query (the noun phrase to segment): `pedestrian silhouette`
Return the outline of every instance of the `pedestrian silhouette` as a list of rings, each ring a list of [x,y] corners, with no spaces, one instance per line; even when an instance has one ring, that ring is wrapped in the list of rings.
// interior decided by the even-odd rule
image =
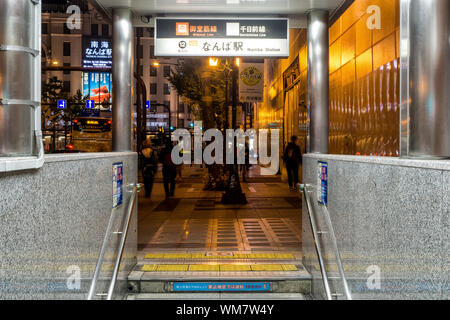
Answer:
[[[289,186],[291,191],[295,191],[299,181],[298,174],[299,165],[302,163],[302,156],[300,148],[296,143],[297,141],[297,137],[292,135],[291,140],[286,147],[283,154],[283,160],[286,166],[288,176],[288,180]]]
[[[163,165],[163,177],[165,194],[167,199],[174,196],[175,190],[175,183],[177,171],[176,166],[173,162],[171,152],[172,154],[173,145],[171,140],[167,139],[165,142],[165,147],[161,150],[160,157],[160,161]]]

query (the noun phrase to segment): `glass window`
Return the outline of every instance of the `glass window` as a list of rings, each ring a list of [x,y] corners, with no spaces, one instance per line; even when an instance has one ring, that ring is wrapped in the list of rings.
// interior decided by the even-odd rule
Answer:
[[[71,34],[71,30],[68,28],[66,23],[64,23],[63,26],[63,33],[66,34]]]
[[[91,35],[93,36],[97,36],[98,34],[98,24],[91,24]]]
[[[48,34],[48,23],[42,23],[42,34]]]
[[[64,42],[63,45],[63,56],[70,56],[71,54],[71,43],[69,42]]]
[[[170,93],[170,84],[164,84],[164,93],[165,95],[169,95]]]
[[[164,77],[170,77],[171,73],[171,67],[169,66],[164,66]]]
[[[156,96],[157,92],[157,84],[155,83],[151,83],[150,86],[150,94],[155,94]]]
[[[102,36],[109,37],[109,25],[107,24],[102,24]]]
[[[152,65],[150,67],[150,76],[152,77],[156,77],[157,75],[157,68]]]

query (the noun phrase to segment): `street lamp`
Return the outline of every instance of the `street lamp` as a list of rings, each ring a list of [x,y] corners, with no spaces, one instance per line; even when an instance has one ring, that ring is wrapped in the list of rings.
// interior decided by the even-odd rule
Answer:
[[[212,58],[212,56],[209,60],[209,65],[212,67],[217,67],[218,65],[218,59],[216,58]]]

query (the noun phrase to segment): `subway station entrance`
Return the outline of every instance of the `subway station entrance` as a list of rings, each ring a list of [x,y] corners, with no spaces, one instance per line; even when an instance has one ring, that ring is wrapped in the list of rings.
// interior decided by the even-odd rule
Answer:
[[[450,4],[449,0],[91,0],[85,11],[95,8],[107,34],[112,25],[112,41],[91,41],[87,52],[111,52],[111,84],[96,92],[111,97],[111,152],[64,154],[45,154],[42,127],[41,66],[69,77],[70,70],[80,72],[84,67],[67,65],[69,46],[59,32],[70,33],[69,29],[56,30],[58,41],[64,45],[62,67],[48,66],[55,59],[42,57],[58,50],[57,40],[46,54],[41,47],[41,0],[1,0],[0,5],[0,209],[0,299],[61,299],[198,300],[204,299],[261,300],[450,299],[449,261],[450,111]],[[167,97],[174,86],[181,99],[192,99],[200,111],[191,119],[172,119],[170,105],[151,101],[161,80]],[[146,112],[153,105],[168,112],[168,125],[154,136],[166,142],[159,145],[147,141]],[[150,146],[160,155],[146,172]],[[255,140],[240,140],[239,128],[246,132],[255,131]],[[163,77],[155,81],[157,64],[166,64]],[[143,30],[154,46],[142,50]],[[205,84],[194,100],[190,95],[199,83]],[[53,107],[65,109],[67,100],[56,100]],[[144,71],[139,60],[151,59]],[[171,58],[184,60],[184,66],[172,63]],[[144,78],[152,85],[147,96]],[[239,115],[239,104],[250,116]],[[222,154],[225,164],[213,164]],[[150,121],[160,124],[165,114]],[[94,100],[87,100],[86,108],[96,104]],[[211,74],[227,75],[214,80]],[[175,190],[170,190],[170,181],[175,181]],[[98,34],[99,24],[90,25]],[[235,163],[243,154],[244,164]],[[251,65],[241,73],[241,65]],[[187,78],[187,85],[176,87]],[[56,21],[63,25],[58,12]]]
[[[138,208],[138,262],[129,277],[129,289],[139,294],[131,296],[137,299],[165,297],[186,298],[193,292],[212,298],[240,297],[246,300],[252,292],[252,298],[305,299],[311,295],[312,276],[302,264],[302,195],[297,187],[289,189],[287,182],[282,181],[280,171],[269,175],[260,175],[261,167],[256,164],[249,171],[248,181],[241,183],[237,174],[239,190],[230,196],[231,201],[223,203],[224,191],[205,190],[204,178],[209,175],[206,166],[183,165],[174,196],[165,200],[161,172],[157,175],[151,199],[140,194]],[[328,65],[328,55],[313,46],[328,46],[328,23],[347,7],[349,2],[338,0],[318,2],[296,1],[218,1],[213,5],[201,1],[196,3],[173,1],[132,2],[129,9],[115,8],[120,3],[112,1],[95,1],[113,21],[116,33],[121,33],[124,27],[145,26],[144,21],[155,24],[155,56],[199,57],[219,59],[223,57],[233,62],[238,57],[243,64],[247,59],[285,59],[289,57],[289,28],[309,28],[313,31],[311,57],[315,80],[324,79],[322,66]],[[235,122],[238,99],[237,84],[229,84],[233,87],[229,100],[234,119],[230,125],[230,129],[239,129]],[[326,100],[320,99],[329,84],[316,82],[317,107]],[[121,104],[116,97],[114,108],[124,108],[129,97],[125,95]],[[121,38],[124,45],[130,44],[116,34],[116,48]],[[127,145],[122,137],[116,137],[116,143]],[[321,148],[319,138],[313,148]],[[122,56],[123,62],[129,61],[130,56]],[[279,152],[283,152],[284,146],[280,145]],[[234,201],[242,196],[244,201]],[[231,74],[236,69],[232,65]]]

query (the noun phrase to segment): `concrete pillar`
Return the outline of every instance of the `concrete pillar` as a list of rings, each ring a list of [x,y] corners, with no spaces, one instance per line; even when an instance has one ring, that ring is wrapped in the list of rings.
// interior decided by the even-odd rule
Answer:
[[[132,133],[131,129],[132,117],[132,106],[133,44],[134,37],[132,23],[132,14],[130,8],[113,8],[113,65],[112,69],[113,83],[113,88],[112,129],[112,149],[117,152],[128,151],[132,151]]]
[[[313,10],[307,13],[308,29],[307,35],[308,47],[308,95],[310,114],[310,127],[309,148],[308,152],[327,154],[328,150],[329,106],[329,33],[328,29],[329,13],[327,10]]]
[[[23,0],[1,0],[0,5],[0,156],[28,156],[40,154],[42,150],[41,127],[41,110],[40,106],[41,96],[41,58],[40,54],[41,44],[41,6],[39,1]]]
[[[424,158],[450,158],[450,28],[450,0],[401,0],[401,138],[401,157]]]

